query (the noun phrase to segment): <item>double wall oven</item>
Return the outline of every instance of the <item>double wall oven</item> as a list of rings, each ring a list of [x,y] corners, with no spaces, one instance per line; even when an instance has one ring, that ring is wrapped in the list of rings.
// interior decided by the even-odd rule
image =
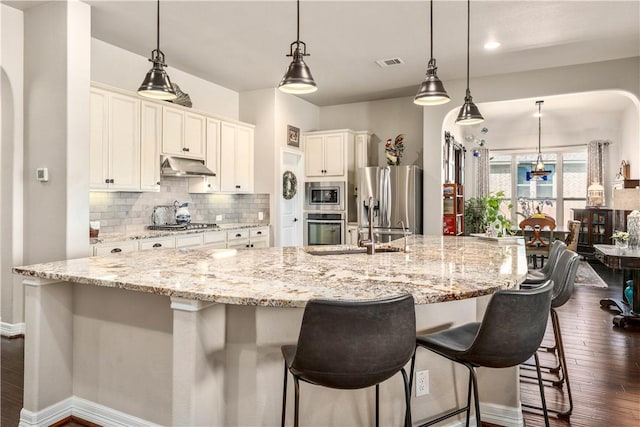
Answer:
[[[304,245],[336,245],[345,243],[346,220],[345,201],[345,182],[307,182],[305,185],[304,230]]]

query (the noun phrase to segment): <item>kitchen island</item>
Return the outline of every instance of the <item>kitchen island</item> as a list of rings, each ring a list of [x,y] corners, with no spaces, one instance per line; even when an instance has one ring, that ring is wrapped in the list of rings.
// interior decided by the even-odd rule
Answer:
[[[295,343],[305,303],[312,298],[359,300],[411,293],[415,299],[418,331],[435,330],[480,319],[487,297],[498,289],[515,288],[527,273],[523,242],[507,245],[466,237],[412,236],[407,239],[408,252],[385,252],[370,256],[360,253],[323,255],[319,252],[354,249],[347,247],[299,248],[273,248],[253,250],[165,249],[78,259],[14,268],[14,272],[26,276],[25,402],[21,417],[23,425],[50,423],[70,414],[100,424],[133,424],[250,426],[279,424],[282,380],[281,344]],[[337,391],[302,384],[301,419],[302,425],[367,425],[373,421],[373,390]],[[416,368],[430,370],[432,394],[412,400],[414,420],[422,420],[457,405],[466,395],[467,375],[447,361],[421,352]],[[481,388],[481,399],[488,398],[485,420],[511,425],[522,424],[515,371],[505,375],[487,370],[487,389]],[[381,386],[381,425],[401,424],[403,405],[401,380],[393,377]],[[404,249],[402,238],[391,245]]]

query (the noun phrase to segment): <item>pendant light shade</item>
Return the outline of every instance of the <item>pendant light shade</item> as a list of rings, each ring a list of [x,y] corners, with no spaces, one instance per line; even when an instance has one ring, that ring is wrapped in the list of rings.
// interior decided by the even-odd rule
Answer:
[[[429,60],[425,79],[420,86],[418,92],[414,98],[414,103],[418,105],[425,106],[439,105],[444,104],[450,101],[450,98],[447,93],[442,82],[437,75],[437,70],[436,61],[433,55],[433,0],[430,0],[430,60]]]
[[[144,97],[161,100],[172,100],[178,98],[174,90],[169,77],[164,69],[166,66],[164,54],[160,49],[160,10],[159,0],[157,0],[157,48],[152,51],[149,61],[153,63],[151,70],[147,73],[144,80],[138,90],[138,94]]]
[[[533,179],[542,179],[552,173],[550,170],[545,170],[545,166],[543,160],[541,152],[541,105],[545,102],[541,100],[536,102],[538,109],[538,145],[538,153],[536,163],[532,167],[530,174]]]
[[[297,38],[295,42],[291,43],[290,48],[290,53],[285,56],[294,58],[293,59],[281,81],[278,87],[280,91],[293,94],[307,94],[317,91],[317,87],[309,68],[304,61],[304,56],[310,56],[306,52],[306,44],[300,40],[300,1],[297,0]]]
[[[470,34],[470,0],[467,0],[467,85],[464,103],[460,110],[456,120],[456,124],[461,125],[474,125],[483,122],[484,119],[476,105],[474,104],[469,87],[469,56]]]

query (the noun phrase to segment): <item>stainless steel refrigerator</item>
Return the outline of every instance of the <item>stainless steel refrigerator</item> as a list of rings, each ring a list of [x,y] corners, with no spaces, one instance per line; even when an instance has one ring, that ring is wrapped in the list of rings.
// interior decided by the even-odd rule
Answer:
[[[407,166],[366,167],[359,169],[357,186],[358,190],[357,198],[358,204],[358,223],[362,239],[367,237],[369,209],[373,208],[373,229],[376,242],[388,242],[403,237],[402,223],[406,230],[414,234],[422,234],[422,182],[423,178],[422,169],[415,165]],[[373,198],[372,208],[370,204],[370,198]]]

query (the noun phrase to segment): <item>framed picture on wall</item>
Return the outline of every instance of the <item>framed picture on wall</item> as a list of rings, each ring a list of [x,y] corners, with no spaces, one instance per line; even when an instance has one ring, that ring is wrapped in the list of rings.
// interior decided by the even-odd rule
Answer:
[[[300,132],[299,128],[289,125],[287,127],[287,145],[298,147],[299,147],[299,144]]]

